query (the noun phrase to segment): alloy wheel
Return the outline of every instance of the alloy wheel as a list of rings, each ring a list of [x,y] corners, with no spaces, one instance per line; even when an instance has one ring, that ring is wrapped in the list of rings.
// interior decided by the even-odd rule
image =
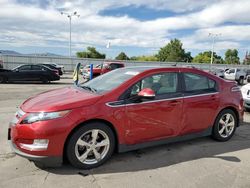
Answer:
[[[235,128],[235,120],[233,115],[229,113],[224,114],[220,119],[219,122],[218,131],[221,137],[226,138],[230,136],[233,132]]]
[[[103,131],[99,129],[93,129],[86,132],[80,136],[76,143],[75,148],[75,154],[77,158],[80,162],[84,164],[91,165],[95,164],[102,160],[107,154],[109,150],[110,145],[110,141],[108,135]]]

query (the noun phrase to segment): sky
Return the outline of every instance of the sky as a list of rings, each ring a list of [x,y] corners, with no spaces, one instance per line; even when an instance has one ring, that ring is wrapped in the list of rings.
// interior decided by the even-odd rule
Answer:
[[[190,51],[193,57],[203,51],[212,50],[212,45],[213,37],[209,36],[209,33],[214,33],[214,49],[216,53],[224,57],[225,50],[230,49],[237,49],[241,58],[244,58],[246,51],[250,49],[250,0],[158,0],[74,0],[70,1],[58,0],[0,0],[0,50],[15,50],[21,53],[43,53],[48,52],[63,55],[69,55],[69,18],[65,15],[61,15],[62,11],[70,14],[76,11],[81,17],[72,16],[72,54],[85,50],[87,46],[95,46],[101,53],[106,53],[108,58],[113,58],[123,51],[129,56],[148,55],[156,54],[159,49],[164,46],[172,39],[176,38],[180,39],[185,50]],[[110,41],[110,48],[105,48]]]

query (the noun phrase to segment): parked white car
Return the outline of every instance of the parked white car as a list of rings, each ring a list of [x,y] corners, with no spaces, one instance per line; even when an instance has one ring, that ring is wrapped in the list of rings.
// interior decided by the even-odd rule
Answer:
[[[250,111],[250,83],[247,84],[241,87],[241,92],[243,97],[245,110],[248,111]]]
[[[243,85],[244,83],[245,78],[246,80],[246,73],[243,69],[237,68],[233,68],[226,70],[224,74],[224,77],[225,79],[237,81],[239,85]]]

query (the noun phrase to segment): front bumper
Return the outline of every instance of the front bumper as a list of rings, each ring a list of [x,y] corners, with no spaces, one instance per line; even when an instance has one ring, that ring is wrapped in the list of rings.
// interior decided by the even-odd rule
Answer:
[[[61,166],[63,161],[63,159],[60,155],[59,157],[55,156],[40,156],[28,154],[21,151],[14,145],[12,141],[9,141],[11,148],[16,154],[20,156],[28,159],[29,160],[35,162],[33,163],[38,163],[43,165],[45,166],[54,167]]]
[[[10,123],[8,133],[8,139],[10,142],[11,147],[15,153],[32,161],[37,162],[46,166],[58,166],[62,163],[63,159],[64,144],[68,135],[71,130],[74,123],[68,116],[64,117],[46,121],[40,121],[30,124],[20,124],[20,120],[25,117],[25,113],[21,111],[16,117],[22,117],[18,120],[15,116]],[[37,144],[36,146],[35,141],[39,140],[48,140],[47,146]]]

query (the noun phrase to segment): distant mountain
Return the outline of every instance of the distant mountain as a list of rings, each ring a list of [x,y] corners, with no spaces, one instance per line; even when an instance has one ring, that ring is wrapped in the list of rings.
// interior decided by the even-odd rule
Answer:
[[[15,51],[9,50],[0,50],[0,55],[21,55],[36,56],[44,56],[44,57],[48,56],[53,57],[62,57],[62,55],[60,55],[52,53],[47,52],[45,53],[39,53],[23,54]]]
[[[37,53],[27,54],[25,55],[38,56],[49,56],[52,57],[50,56],[57,57],[62,57],[62,55],[54,54],[55,53],[51,53],[45,52],[47,53]]]
[[[15,51],[9,50],[0,50],[0,55],[21,55],[21,54]]]

